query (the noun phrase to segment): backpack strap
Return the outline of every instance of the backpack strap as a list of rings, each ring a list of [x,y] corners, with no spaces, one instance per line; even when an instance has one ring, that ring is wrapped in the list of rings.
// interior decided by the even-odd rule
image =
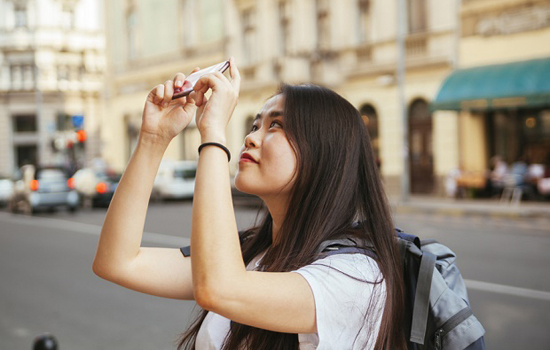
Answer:
[[[321,244],[317,250],[318,256],[320,259],[329,256],[340,254],[355,254],[357,253],[366,255],[376,260],[377,258],[374,247],[371,243],[363,239],[357,237],[351,236],[344,236],[341,238],[332,240],[328,240],[321,243]]]
[[[425,336],[427,327],[429,307],[429,302],[432,279],[436,261],[436,257],[434,254],[424,251],[422,257],[419,269],[413,309],[411,334],[410,341],[419,344],[424,344]]]
[[[180,250],[183,256],[186,257],[190,257],[191,255],[191,246],[189,245],[190,246],[181,247]]]
[[[412,312],[411,327],[410,342],[423,345],[425,341],[425,336],[427,328],[429,309],[429,301],[433,275],[436,263],[437,257],[430,252],[422,251],[421,246],[436,243],[429,240],[422,241],[416,236],[405,233],[402,229],[396,228],[403,266],[406,266],[407,254],[411,254],[420,258],[420,265],[418,271]]]
[[[364,248],[352,247],[337,246],[335,247],[328,247],[327,250],[321,253],[321,258],[339,254],[357,254],[357,253],[366,255],[376,260],[378,258],[377,257],[376,253],[372,250]]]

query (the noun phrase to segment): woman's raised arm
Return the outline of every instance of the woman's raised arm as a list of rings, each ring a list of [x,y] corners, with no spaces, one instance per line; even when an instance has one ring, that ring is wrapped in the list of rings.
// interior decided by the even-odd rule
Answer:
[[[122,177],[109,207],[102,230],[92,270],[100,277],[128,288],[145,293],[170,298],[193,299],[190,258],[184,258],[178,249],[158,248],[140,248],[148,204],[154,180],[164,153],[170,141],[188,125],[195,113],[196,107],[192,98],[182,98],[172,101],[174,87],[182,87],[185,76],[179,72],[173,81],[168,81],[154,88],[148,95],[143,114],[142,126],[138,144]]]

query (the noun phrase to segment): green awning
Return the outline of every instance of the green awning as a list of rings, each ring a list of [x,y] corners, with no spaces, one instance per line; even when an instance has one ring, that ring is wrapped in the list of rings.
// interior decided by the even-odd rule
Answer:
[[[435,99],[429,107],[433,110],[487,110],[534,107],[550,107],[550,58],[544,58],[512,63],[461,69],[454,72],[444,81]]]

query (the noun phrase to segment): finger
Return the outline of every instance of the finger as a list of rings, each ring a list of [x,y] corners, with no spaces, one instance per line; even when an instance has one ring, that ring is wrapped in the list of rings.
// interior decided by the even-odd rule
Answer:
[[[164,85],[162,84],[160,84],[156,86],[153,91],[153,103],[159,105],[160,105],[164,97]]]
[[[174,90],[176,90],[176,88],[181,88],[185,79],[185,74],[178,72],[175,76],[173,80],[174,82]]]
[[[164,84],[164,96],[162,101],[162,105],[163,107],[167,107],[172,99],[173,93],[174,93],[174,89],[173,84],[174,84],[172,80],[167,80]]]
[[[231,79],[231,83],[238,93],[240,89],[241,79],[240,73],[235,62],[235,61],[234,57],[230,57],[230,66],[229,71]]]
[[[222,83],[228,88],[232,90],[233,88],[230,81],[229,80],[224,74],[218,71],[217,71],[213,73],[214,77],[220,80],[221,84]]]
[[[203,104],[204,94],[208,91],[209,87],[209,80],[204,78],[202,78],[195,84],[194,89],[196,104],[197,106],[201,106]]]
[[[205,94],[201,92],[197,92],[193,91],[191,94],[186,97],[191,101],[198,107],[199,107],[204,104],[206,99]]]
[[[208,99],[207,98],[203,96],[203,103],[201,105],[197,105],[198,109],[196,111],[196,118],[199,118],[202,114],[206,104],[208,101]]]
[[[216,72],[209,74],[205,75],[198,80],[194,87],[195,92],[196,91],[201,91],[205,94],[208,89],[216,90],[218,86],[222,83],[222,79],[225,78],[220,72]]]

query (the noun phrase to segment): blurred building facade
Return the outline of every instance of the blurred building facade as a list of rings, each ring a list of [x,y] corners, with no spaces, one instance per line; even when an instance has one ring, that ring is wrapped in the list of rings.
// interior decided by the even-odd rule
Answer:
[[[480,177],[491,166],[491,158],[498,156],[510,165],[518,161],[550,167],[550,44],[550,0],[527,1],[523,0],[494,1],[490,0],[463,0],[460,15],[459,69],[451,74],[443,84],[432,106],[437,112],[435,118],[456,118],[455,133],[460,136],[452,147],[457,150],[457,167]]]
[[[137,140],[145,96],[151,88],[181,72],[187,73],[197,66],[206,67],[234,55],[239,66],[243,80],[239,104],[228,127],[228,145],[233,153],[237,153],[256,113],[282,82],[322,84],[336,90],[359,109],[370,133],[388,193],[400,193],[404,149],[409,151],[410,180],[412,193],[442,193],[443,181],[448,173],[459,167],[475,170],[486,167],[491,150],[487,143],[487,130],[482,117],[470,110],[433,108],[433,103],[447,77],[460,68],[550,56],[548,45],[550,28],[545,20],[536,26],[525,26],[493,35],[486,19],[500,15],[511,17],[527,8],[546,8],[549,1],[505,0],[407,0],[405,49],[407,125],[402,124],[396,72],[399,54],[397,42],[398,24],[398,1],[367,0],[166,0],[126,0],[106,3],[108,53],[109,58],[107,100],[108,129],[103,133],[108,162],[123,170]],[[199,141],[197,130],[190,126],[171,145],[165,157],[175,159],[196,159]],[[403,128],[409,131],[409,144],[405,148],[401,137]],[[512,38],[517,49],[505,44]],[[236,158],[231,169],[236,170]]]
[[[99,156],[101,152],[100,135],[100,121],[103,97],[103,75],[105,68],[105,58],[102,3],[92,0],[0,0],[0,173],[11,175],[19,167],[25,164],[46,165],[61,165],[73,169],[83,166],[87,159]]]
[[[106,112],[109,128],[105,130],[105,146],[108,150],[103,157],[117,169],[122,170],[126,165],[138,139],[144,102],[148,93],[154,86],[174,77],[175,73],[180,72],[187,74],[198,66],[203,68],[227,59],[226,39],[223,0],[165,0],[161,1],[137,0],[109,1],[105,0],[108,59],[108,75],[106,93]],[[194,159],[200,138],[196,129],[192,124],[172,142],[166,154],[166,158],[174,160],[185,159]]]

